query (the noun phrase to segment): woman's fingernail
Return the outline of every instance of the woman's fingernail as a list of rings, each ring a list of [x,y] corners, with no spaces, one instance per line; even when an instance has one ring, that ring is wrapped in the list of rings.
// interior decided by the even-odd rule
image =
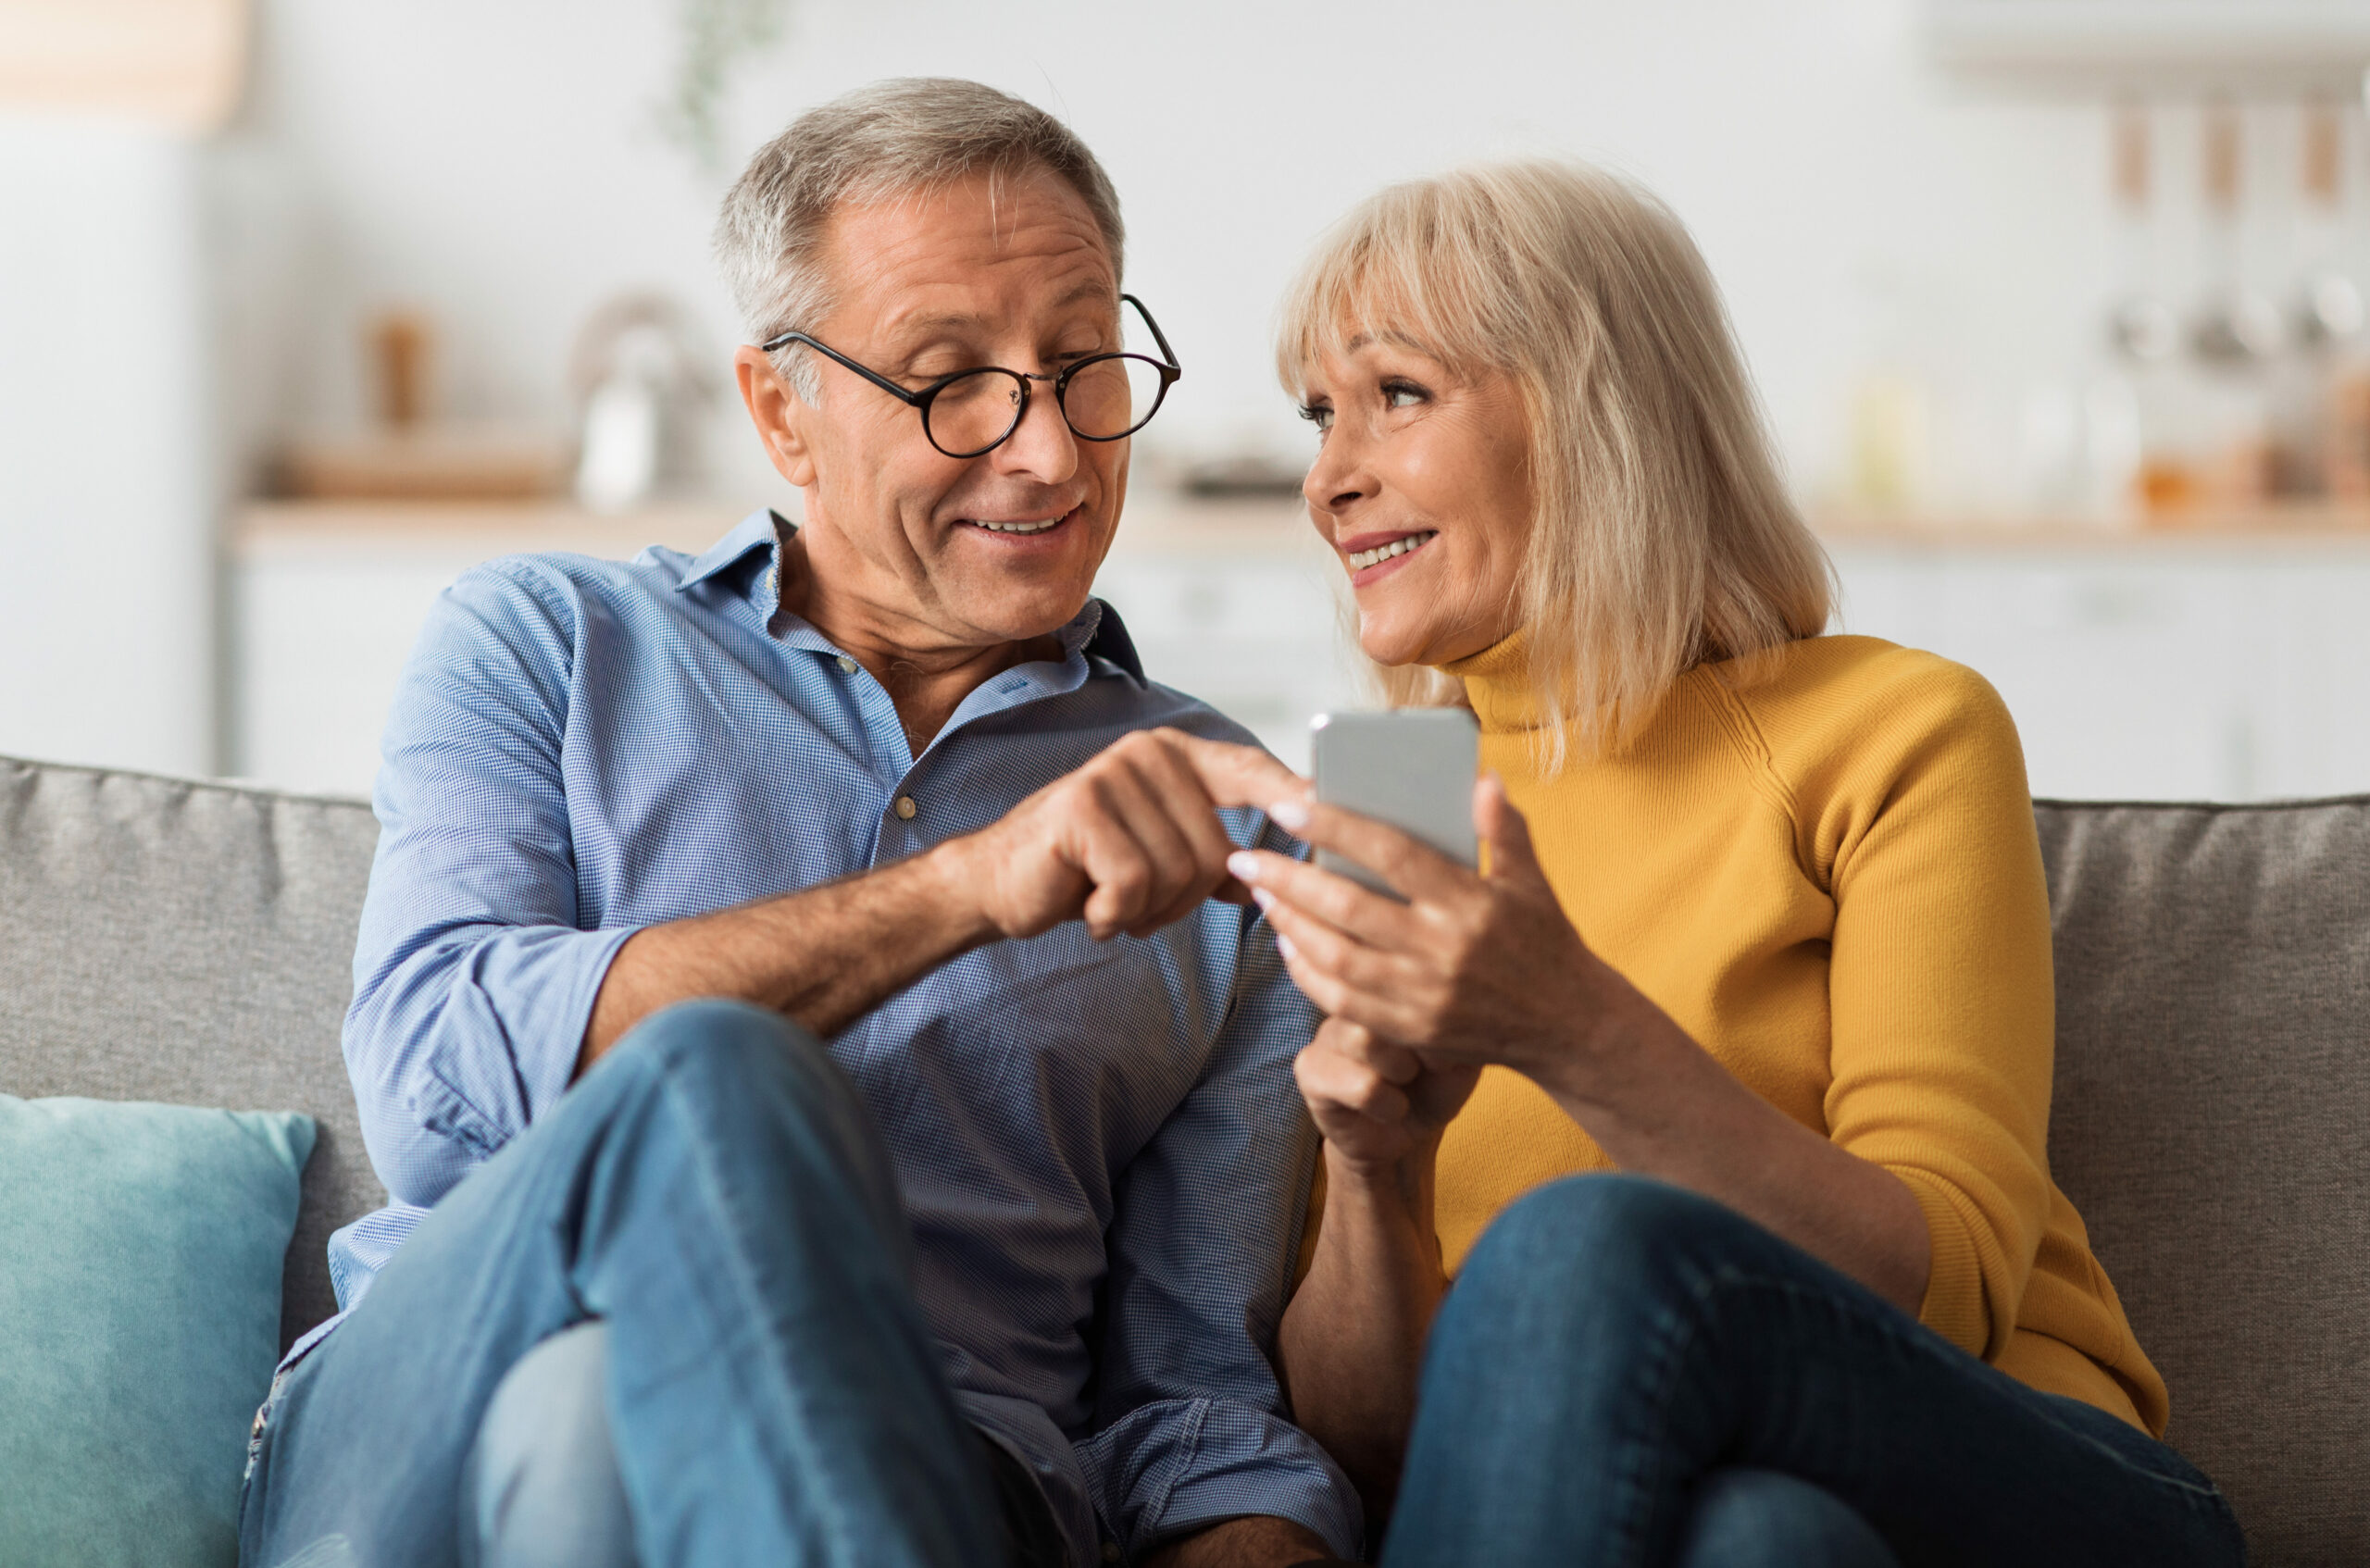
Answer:
[[[1254,888],[1251,890],[1251,895],[1255,904],[1264,912],[1269,910],[1277,902],[1275,894],[1264,889]]]
[[[1225,865],[1229,873],[1247,885],[1254,884],[1258,880],[1259,864],[1256,856],[1249,852],[1237,851],[1229,854]]]
[[[1276,944],[1279,951],[1288,961],[1296,956],[1296,948],[1288,937],[1279,932],[1276,936]]]
[[[1297,832],[1308,826],[1309,811],[1305,802],[1298,799],[1286,799],[1273,803],[1268,809],[1268,815],[1273,821],[1289,831]]]

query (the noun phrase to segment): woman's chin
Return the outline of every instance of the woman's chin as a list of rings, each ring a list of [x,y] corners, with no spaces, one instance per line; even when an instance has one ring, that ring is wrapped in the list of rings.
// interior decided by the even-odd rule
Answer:
[[[1433,640],[1416,630],[1362,625],[1359,636],[1360,648],[1366,657],[1378,666],[1395,667],[1435,662],[1425,657],[1426,652]]]

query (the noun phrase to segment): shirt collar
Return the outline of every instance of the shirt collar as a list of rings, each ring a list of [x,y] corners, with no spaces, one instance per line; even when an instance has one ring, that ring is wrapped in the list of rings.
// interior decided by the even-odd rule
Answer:
[[[724,572],[761,548],[771,554],[778,546],[778,528],[792,527],[768,509],[761,509],[750,515],[692,563],[689,572],[676,586],[676,591],[684,591]]]
[[[692,563],[689,572],[675,587],[679,592],[718,576],[762,549],[773,560],[762,580],[760,609],[770,621],[777,604],[780,543],[796,528],[770,509],[762,509],[749,516]],[[1083,653],[1090,662],[1100,657],[1141,685],[1148,684],[1139,653],[1117,613],[1101,600],[1090,597],[1080,612],[1056,632],[1066,661]],[[792,624],[783,628],[781,639],[786,645],[837,654],[840,651],[805,622],[792,616]]]

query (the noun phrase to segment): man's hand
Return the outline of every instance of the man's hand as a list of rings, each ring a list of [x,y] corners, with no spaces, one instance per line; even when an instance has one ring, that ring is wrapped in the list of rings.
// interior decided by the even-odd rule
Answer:
[[[1148,933],[1187,915],[1213,894],[1242,903],[1250,895],[1225,869],[1232,846],[1215,813],[1219,807],[1271,805],[1305,797],[1305,782],[1263,752],[1159,729],[1129,734],[1077,770],[1025,799],[999,823],[895,865],[779,898],[648,927],[626,941],[603,980],[580,1052],[578,1072],[585,1070],[642,1018],[674,1001],[705,996],[735,997],[778,1010],[827,1037],[940,964],[993,940],[1035,936],[1067,919],[1083,918],[1094,938]]]
[[[1183,916],[1211,896],[1245,903],[1249,893],[1226,869],[1233,847],[1215,813],[1221,807],[1257,806],[1304,797],[1305,782],[1264,752],[1161,728],[1129,734],[1078,769],[1029,796],[993,827],[939,846],[954,877],[998,936],[1029,938],[1069,919],[1082,919],[1097,941],[1125,933],[1142,937]]]
[[[1414,1052],[1376,1037],[1361,1026],[1328,1017],[1294,1062],[1295,1078],[1318,1129],[1336,1156],[1362,1168],[1381,1169],[1435,1147],[1477,1085],[1479,1068],[1456,1063],[1428,1064]]]

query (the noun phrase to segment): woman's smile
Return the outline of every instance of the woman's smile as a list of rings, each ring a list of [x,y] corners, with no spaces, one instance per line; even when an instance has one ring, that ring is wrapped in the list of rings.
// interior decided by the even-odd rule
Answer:
[[[1366,532],[1336,542],[1350,569],[1353,588],[1363,587],[1392,573],[1404,559],[1438,537],[1438,530],[1411,530],[1397,532]]]

